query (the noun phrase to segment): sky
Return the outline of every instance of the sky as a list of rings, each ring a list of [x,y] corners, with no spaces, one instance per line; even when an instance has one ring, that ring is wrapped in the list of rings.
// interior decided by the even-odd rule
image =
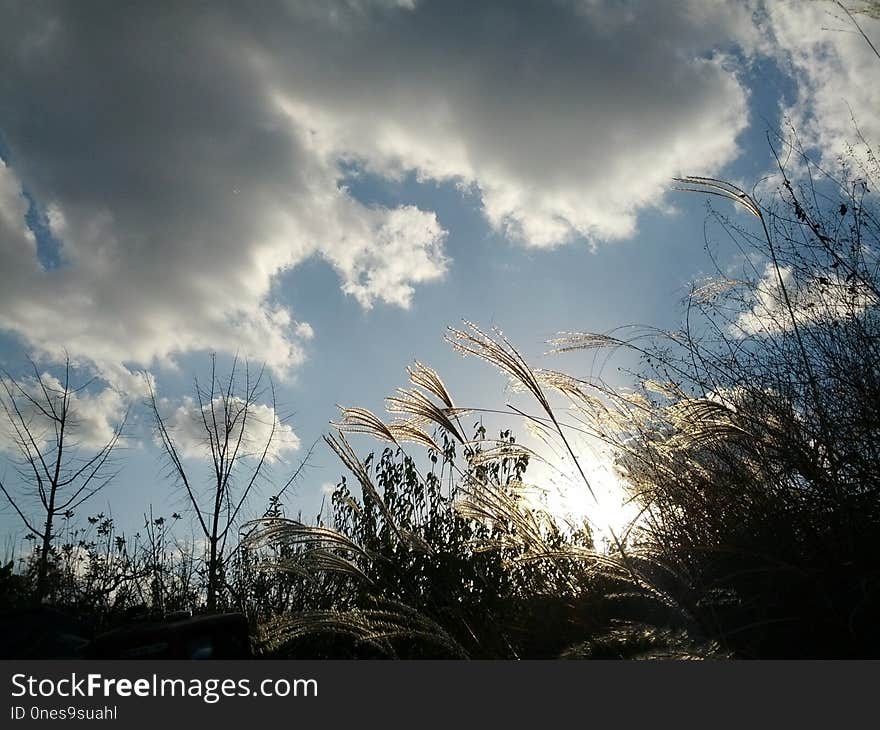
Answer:
[[[688,174],[724,177],[750,189],[772,169],[771,143],[793,130],[817,161],[831,166],[857,135],[880,140],[878,59],[841,8],[830,2],[672,0],[662,1],[561,0],[549,2],[389,0],[295,0],[255,3],[0,1],[0,363],[14,378],[26,376],[31,358],[41,372],[56,376],[67,354],[78,379],[97,378],[79,397],[77,441],[86,449],[102,442],[127,407],[131,409],[116,480],[78,512],[112,511],[120,529],[136,531],[148,510],[167,515],[186,506],[164,466],[144,401],[148,378],[194,472],[204,468],[194,429],[193,379],[209,377],[212,352],[223,374],[236,356],[266,370],[276,389],[280,434],[271,475],[282,481],[337,416],[337,403],[383,411],[383,398],[407,383],[405,369],[416,359],[437,368],[459,402],[497,408],[506,400],[504,379],[477,361],[462,359],[443,341],[446,327],[465,320],[500,329],[537,364],[545,364],[546,340],[560,331],[606,331],[625,324],[675,327],[690,284],[713,269],[704,247],[706,201],[673,191],[672,177]],[[344,469],[321,443],[287,499],[288,512],[313,515]],[[22,534],[13,511],[0,512],[0,533]],[[857,15],[867,37],[880,40],[880,21]],[[4,458],[0,478],[16,487],[14,462]],[[14,457],[11,441],[0,434],[0,456]],[[571,358],[553,365],[575,371],[587,363]],[[608,380],[623,386],[627,376],[612,369]],[[362,454],[377,445],[362,439],[354,442]],[[718,242],[722,265],[734,259]]]

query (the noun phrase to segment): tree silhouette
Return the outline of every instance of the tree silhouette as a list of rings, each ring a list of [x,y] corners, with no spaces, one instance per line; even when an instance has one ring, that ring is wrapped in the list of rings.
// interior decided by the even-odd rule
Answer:
[[[216,359],[212,357],[210,384],[204,388],[196,378],[194,386],[197,408],[196,418],[204,452],[210,458],[211,472],[209,488],[203,496],[191,478],[175,435],[161,409],[154,389],[149,385],[149,400],[157,433],[175,479],[183,490],[207,545],[207,609],[212,612],[218,608],[218,595],[224,581],[223,570],[228,540],[238,522],[247,500],[264,471],[277,443],[281,424],[276,413],[275,391],[270,378],[267,385],[270,395],[267,424],[263,421],[265,408],[259,405],[267,387],[264,367],[253,375],[248,364],[244,364],[244,383],[237,380],[238,360],[234,360],[228,376],[223,381],[216,373]],[[267,428],[265,437],[257,441],[252,432],[254,428],[261,425]]]
[[[71,367],[69,357],[65,362],[63,379],[59,380],[38,370],[32,362],[33,378],[17,379],[5,372],[0,380],[0,402],[13,447],[19,457],[16,465],[17,485],[0,480],[0,490],[27,530],[39,540],[35,600],[40,603],[47,594],[49,564],[57,517],[70,514],[109,483],[117,473],[108,470],[111,456],[117,446],[127,418],[127,412],[120,418],[108,440],[94,452],[84,456],[76,440],[77,416],[73,408],[76,395],[88,389],[92,379],[75,388],[71,383]],[[35,500],[37,504],[34,510],[31,505]]]

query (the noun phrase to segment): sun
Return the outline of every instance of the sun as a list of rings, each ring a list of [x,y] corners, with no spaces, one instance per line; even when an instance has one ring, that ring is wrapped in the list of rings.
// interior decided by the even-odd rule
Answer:
[[[639,506],[629,499],[623,479],[615,471],[613,453],[607,448],[588,447],[578,450],[578,462],[592,489],[592,494],[570,458],[561,458],[530,464],[527,480],[536,487],[532,500],[535,506],[547,512],[560,526],[577,529],[586,524],[590,527],[596,549],[604,551],[615,544],[615,538],[621,538],[639,515]]]

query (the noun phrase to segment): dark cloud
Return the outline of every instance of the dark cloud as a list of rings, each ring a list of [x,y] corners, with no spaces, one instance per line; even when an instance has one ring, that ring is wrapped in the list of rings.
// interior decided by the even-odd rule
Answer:
[[[271,297],[277,275],[313,255],[324,256],[339,272],[342,289],[369,308],[376,300],[407,307],[417,284],[444,276],[443,231],[431,211],[365,207],[343,188],[344,164],[354,162],[375,173],[389,177],[412,171],[424,178],[457,182],[478,192],[489,223],[530,245],[551,246],[582,236],[594,241],[632,235],[640,207],[659,204],[669,178],[680,171],[713,173],[737,154],[736,137],[746,123],[747,92],[723,62],[723,49],[754,42],[746,6],[702,1],[634,4],[586,1],[578,3],[437,2],[141,3],[5,3],[0,11],[0,128],[10,158],[0,172],[0,326],[24,337],[34,349],[53,355],[63,346],[122,378],[122,362],[149,365],[189,350],[242,350],[285,372],[302,360],[300,323]],[[60,245],[61,267],[43,271],[23,219],[22,186],[44,207]]]

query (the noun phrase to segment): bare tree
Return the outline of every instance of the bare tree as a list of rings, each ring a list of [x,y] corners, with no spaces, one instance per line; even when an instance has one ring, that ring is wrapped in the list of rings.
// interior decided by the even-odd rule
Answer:
[[[175,436],[173,424],[160,412],[160,405],[152,386],[148,383],[150,403],[157,432],[175,480],[185,493],[185,497],[196,517],[199,528],[207,543],[207,610],[217,610],[219,591],[223,584],[223,567],[227,541],[239,519],[247,500],[272,458],[282,424],[277,415],[274,386],[262,366],[255,376],[245,362],[243,385],[237,381],[238,358],[234,360],[228,377],[222,382],[216,372],[216,358],[212,357],[210,385],[204,388],[196,378],[194,385],[197,412],[193,415],[200,438],[211,465],[208,490],[199,491],[183,458],[182,437]],[[267,388],[270,394],[268,407],[259,403]],[[255,431],[264,426],[264,436],[258,437]]]
[[[56,519],[60,515],[69,514],[111,482],[118,472],[108,469],[111,455],[117,446],[127,418],[127,410],[116,423],[110,436],[103,445],[85,455],[76,438],[78,422],[72,408],[79,394],[92,385],[93,379],[75,388],[71,385],[70,358],[65,361],[63,380],[38,371],[36,364],[32,362],[33,377],[16,379],[4,370],[0,379],[0,401],[13,448],[16,454],[16,485],[0,479],[0,490],[25,527],[40,541],[35,599],[41,602],[48,592],[48,570]]]

